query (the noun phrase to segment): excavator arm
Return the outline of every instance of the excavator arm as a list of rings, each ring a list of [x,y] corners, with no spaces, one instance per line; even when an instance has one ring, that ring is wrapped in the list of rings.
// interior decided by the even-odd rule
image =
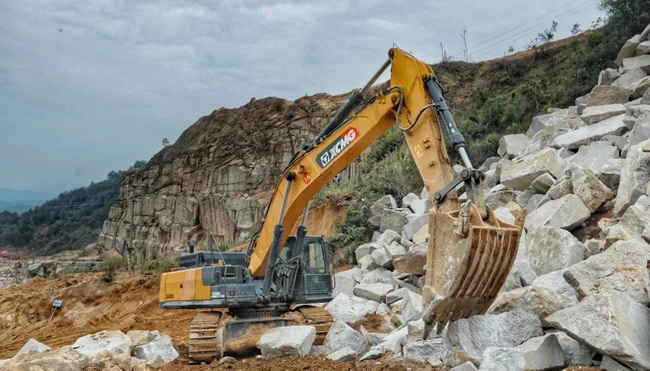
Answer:
[[[465,140],[458,130],[443,95],[442,89],[431,67],[398,48],[389,51],[389,60],[360,92],[355,92],[349,101],[311,144],[298,153],[285,171],[276,188],[258,237],[252,241],[249,250],[249,269],[253,277],[264,278],[263,297],[269,294],[272,280],[272,268],[291,228],[302,214],[306,215],[311,198],[395,123],[404,134],[408,146],[435,208],[429,216],[429,230],[430,234],[423,296],[426,303],[431,303],[425,314],[427,330],[437,323],[440,330],[449,321],[485,312],[493,301],[511,269],[517,249],[525,212],[521,213],[514,225],[500,221],[484,203],[479,185],[483,175],[473,168],[466,151]],[[373,98],[360,110],[345,120],[362,98],[363,94],[389,65],[391,69],[390,87]],[[464,164],[464,170],[454,179],[442,131]],[[456,191],[463,184],[468,200],[460,210]],[[298,241],[304,238],[305,228],[303,224],[298,230]]]
[[[427,89],[427,82],[436,81],[431,66],[394,47],[389,53],[390,60],[372,79],[377,78],[386,67],[391,66],[390,88],[374,97],[367,105],[348,120],[335,122],[345,117],[335,118],[330,125],[338,125],[329,133],[319,135],[316,142],[300,152],[286,169],[276,187],[258,236],[251,247],[249,268],[252,276],[260,278],[265,276],[269,260],[285,242],[291,229],[316,193],[321,189],[393,125],[397,124],[404,134],[409,148],[425,185],[431,196],[452,181],[451,167],[435,105]],[[458,200],[454,190],[450,190],[443,199],[436,202],[439,211],[451,211],[458,208]],[[357,103],[360,95],[353,95],[352,103]]]

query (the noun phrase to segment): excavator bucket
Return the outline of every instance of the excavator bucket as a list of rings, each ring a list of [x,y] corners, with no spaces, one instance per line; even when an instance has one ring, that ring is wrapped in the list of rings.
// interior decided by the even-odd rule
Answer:
[[[429,223],[430,235],[426,271],[425,286],[423,292],[423,297],[426,309],[424,316],[425,324],[425,337],[437,323],[438,332],[442,331],[448,322],[475,315],[485,313],[493,302],[509,273],[516,256],[525,214],[525,210],[518,216],[514,225],[506,223],[496,218],[492,210],[486,206],[487,217],[483,218],[475,205],[467,202],[460,210],[452,212],[434,212],[430,214]]]

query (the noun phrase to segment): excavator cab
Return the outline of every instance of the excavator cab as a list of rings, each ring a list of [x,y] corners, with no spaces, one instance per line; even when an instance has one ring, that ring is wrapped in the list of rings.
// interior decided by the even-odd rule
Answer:
[[[296,272],[295,276],[290,284],[292,288],[290,298],[295,302],[305,303],[314,302],[321,302],[331,300],[332,290],[332,283],[330,259],[330,246],[322,237],[305,237],[303,242],[300,246],[296,246],[297,238],[294,236],[290,236],[280,253],[277,266],[275,270],[278,276],[283,274],[282,270],[286,267]]]

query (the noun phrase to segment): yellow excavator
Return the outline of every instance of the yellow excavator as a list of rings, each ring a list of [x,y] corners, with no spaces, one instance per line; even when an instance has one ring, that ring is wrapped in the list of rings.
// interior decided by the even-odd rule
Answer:
[[[192,249],[180,258],[180,269],[162,275],[160,286],[160,307],[165,308],[207,308],[195,317],[190,327],[189,353],[190,363],[209,362],[226,354],[241,354],[254,349],[256,341],[270,327],[312,323],[317,329],[316,345],[322,342],[332,322],[332,316],[318,304],[331,301],[333,288],[330,246],[320,237],[307,236],[306,223],[310,200],[331,180],[394,124],[402,131],[434,206],[429,218],[429,241],[423,297],[426,308],[424,317],[428,334],[436,323],[439,331],[450,321],[485,313],[505,281],[515,258],[523,224],[524,213],[518,216],[514,225],[499,220],[484,202],[480,186],[484,174],[472,166],[466,150],[466,144],[453,119],[439,82],[430,66],[397,48],[391,48],[388,60],[365,86],[352,94],[349,100],[314,139],[295,154],[276,186],[260,230],[253,236],[245,253],[210,251],[196,252]],[[390,87],[371,97],[364,96],[389,66],[391,70]],[[464,169],[454,177],[444,138],[460,157]],[[289,236],[290,230],[302,218],[295,236]],[[467,201],[460,205],[459,192],[465,192]]]

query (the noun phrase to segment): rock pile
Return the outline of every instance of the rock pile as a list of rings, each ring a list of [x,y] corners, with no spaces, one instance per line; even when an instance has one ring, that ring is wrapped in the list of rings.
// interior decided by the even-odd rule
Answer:
[[[311,354],[325,354],[333,360],[372,359],[384,354],[437,365],[446,364],[462,369],[503,370],[542,370],[574,365],[650,369],[650,296],[650,99],[649,25],[645,32],[628,41],[620,52],[617,62],[621,68],[604,70],[591,93],[576,100],[576,105],[565,109],[550,109],[548,113],[534,118],[527,134],[506,135],[501,139],[497,158],[490,158],[481,167],[485,174],[485,200],[502,220],[510,222],[525,208],[528,214],[516,261],[506,283],[488,313],[452,322],[441,334],[433,333],[424,341],[422,289],[429,234],[427,214],[432,206],[426,193],[409,195],[398,201],[387,194],[370,207],[369,223],[379,228],[371,241],[358,247],[355,252],[357,267],[335,274],[335,297],[326,307],[336,320],[323,346],[312,346]]]
[[[129,371],[148,370],[152,368],[159,368],[177,358],[179,355],[170,337],[157,331],[139,330],[133,330],[125,334],[120,331],[102,331],[98,333],[84,336],[77,339],[74,344],[56,349],[52,349],[34,339],[30,339],[16,354],[13,358],[6,360],[0,360],[0,365],[3,370],[13,371],[32,370],[65,370],[104,369]]]

